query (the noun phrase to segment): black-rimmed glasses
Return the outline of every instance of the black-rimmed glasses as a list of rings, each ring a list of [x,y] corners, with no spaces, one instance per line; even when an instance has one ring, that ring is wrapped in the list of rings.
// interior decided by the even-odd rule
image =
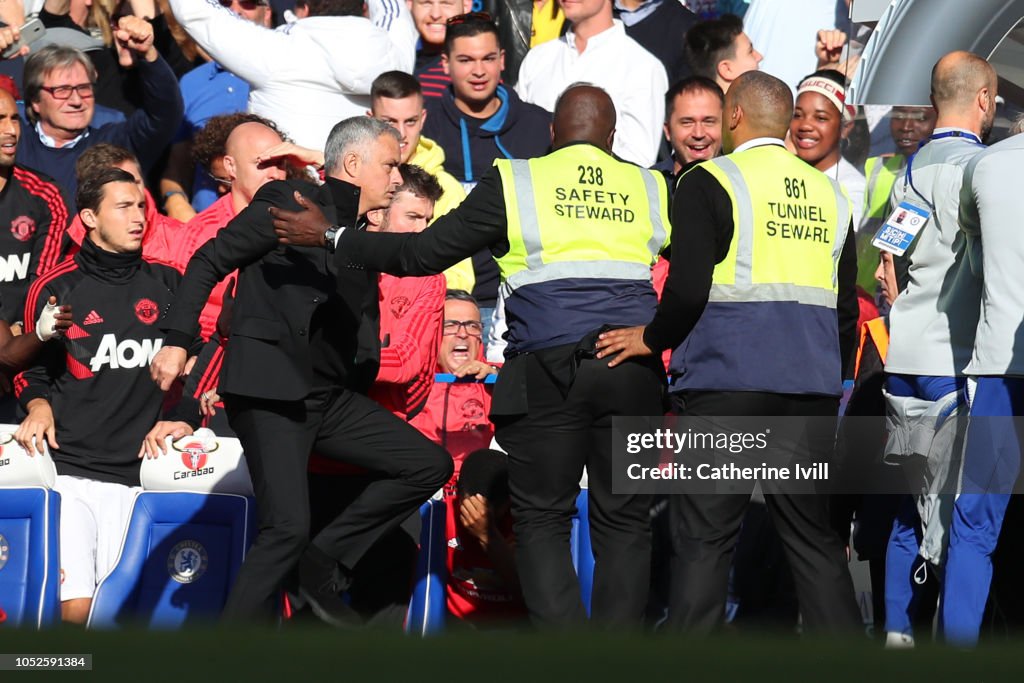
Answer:
[[[460,328],[464,328],[468,336],[482,336],[483,327],[481,321],[470,320],[466,321],[452,320],[443,320],[442,332],[443,336],[457,335]]]

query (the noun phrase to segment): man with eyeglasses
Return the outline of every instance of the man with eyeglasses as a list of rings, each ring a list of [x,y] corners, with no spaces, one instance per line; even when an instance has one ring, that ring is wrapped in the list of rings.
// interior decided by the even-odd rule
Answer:
[[[447,449],[454,459],[455,469],[450,485],[457,480],[462,462],[468,454],[476,450],[489,447],[494,434],[494,427],[488,417],[491,407],[491,386],[477,382],[436,382],[432,384],[425,408],[409,422],[424,435]],[[454,375],[458,378],[471,378],[481,380],[498,373],[498,369],[483,360],[483,327],[479,308],[474,298],[466,291],[449,289],[445,297],[442,328],[437,355],[437,371]]]
[[[368,107],[369,86],[378,74],[393,69],[411,72],[414,65],[417,34],[405,3],[392,0],[311,0],[303,4],[302,18],[278,30],[268,30],[214,3],[191,0],[170,0],[170,5],[181,26],[216,62],[250,83],[249,110],[276,122],[285,134],[303,147],[322,150],[333,126],[344,118],[363,114]]]
[[[106,142],[126,147],[137,155],[145,174],[155,165],[181,122],[183,105],[175,74],[153,46],[153,26],[139,17],[127,16],[120,19],[114,37],[124,63],[137,70],[141,81],[142,105],[124,122],[94,127],[96,70],[88,56],[78,49],[55,45],[44,46],[26,61],[24,75],[24,95],[29,133],[23,136],[17,155],[18,162],[52,176],[62,188],[67,199],[74,199],[77,190],[76,163],[82,153],[95,144]]]

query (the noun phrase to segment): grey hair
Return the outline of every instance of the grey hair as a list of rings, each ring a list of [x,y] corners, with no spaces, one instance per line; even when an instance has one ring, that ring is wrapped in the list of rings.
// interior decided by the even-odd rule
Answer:
[[[90,58],[82,51],[76,48],[58,45],[48,45],[31,55],[25,63],[23,77],[24,100],[27,105],[39,101],[40,95],[46,76],[56,70],[68,69],[79,64],[84,67],[91,83],[95,84],[97,80],[97,71]],[[26,114],[30,122],[34,124],[38,121],[38,116],[31,106],[25,106]]]
[[[341,121],[333,127],[328,137],[325,148],[325,174],[332,175],[346,153],[357,152],[364,161],[366,159],[370,145],[383,135],[389,135],[400,143],[401,137],[397,130],[388,124],[367,116],[356,116]]]
[[[454,300],[468,302],[479,308],[479,304],[475,297],[467,291],[459,289],[447,289],[445,300],[447,301]]]
[[[1008,134],[1010,136],[1018,135],[1019,134],[1024,133],[1024,113],[1017,116],[1012,123],[1009,129]]]

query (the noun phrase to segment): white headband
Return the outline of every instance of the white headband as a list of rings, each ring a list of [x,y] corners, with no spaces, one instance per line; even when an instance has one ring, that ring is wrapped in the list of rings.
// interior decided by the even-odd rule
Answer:
[[[852,105],[845,105],[845,88],[830,79],[819,77],[810,77],[801,83],[797,92],[797,97],[806,92],[814,92],[822,95],[834,104],[841,113],[845,123],[853,121],[856,115],[856,108]]]

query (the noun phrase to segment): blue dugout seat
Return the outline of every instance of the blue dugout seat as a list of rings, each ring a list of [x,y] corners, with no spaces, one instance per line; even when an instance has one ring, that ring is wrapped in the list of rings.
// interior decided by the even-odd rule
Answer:
[[[446,507],[442,500],[429,500],[421,507],[420,513],[422,525],[414,588],[407,615],[405,628],[407,633],[424,636],[442,632],[448,617],[446,590],[447,570]],[[582,489],[576,500],[577,512],[573,519],[570,540],[572,558],[580,583],[581,596],[589,615],[594,566],[588,516],[588,490]]]
[[[57,473],[47,452],[30,458],[12,437],[17,425],[0,425],[0,608],[5,616],[4,626],[40,628],[60,622],[59,581],[59,529],[60,495],[51,489]]]
[[[116,566],[98,585],[87,625],[92,628],[115,628],[130,624],[161,628],[176,628],[200,621],[215,620],[219,615],[246,553],[258,531],[250,479],[238,439],[218,439],[209,430],[202,430],[173,444],[165,456],[144,461],[140,477],[145,490],[136,498]]]

